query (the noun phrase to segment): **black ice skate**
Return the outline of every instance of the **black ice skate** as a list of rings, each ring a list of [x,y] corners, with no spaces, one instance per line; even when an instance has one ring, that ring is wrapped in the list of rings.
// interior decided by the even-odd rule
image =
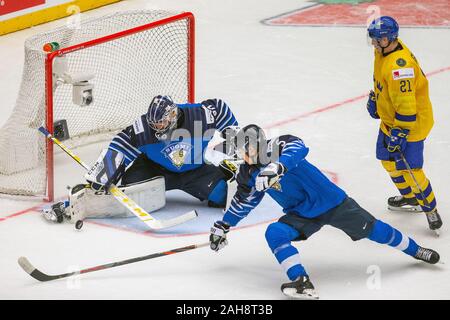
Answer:
[[[414,257],[416,259],[426,262],[430,264],[435,264],[439,262],[440,258],[439,254],[435,251],[434,250],[421,247],[419,247]]]
[[[282,284],[281,289],[283,293],[287,296],[297,299],[318,299],[319,297],[315,290],[313,285],[310,280],[308,276],[301,276],[295,281],[288,283]]]
[[[218,208],[225,209],[226,205],[227,204],[220,204],[209,200],[208,203],[208,207],[214,208]]]
[[[388,209],[393,211],[414,212],[421,212],[423,211],[415,197],[411,198],[407,198],[403,196],[399,195],[401,196],[396,196],[388,198]]]
[[[426,215],[429,226],[430,229],[436,232],[437,235],[439,235],[439,233],[438,229],[440,229],[443,223],[441,218],[436,209],[430,212],[426,212]]]
[[[70,217],[66,215],[66,202],[62,201],[64,202],[58,202],[54,204],[49,208],[47,208],[43,209],[43,214],[46,219],[54,222],[61,223],[63,222],[65,217],[69,219],[70,219]]]

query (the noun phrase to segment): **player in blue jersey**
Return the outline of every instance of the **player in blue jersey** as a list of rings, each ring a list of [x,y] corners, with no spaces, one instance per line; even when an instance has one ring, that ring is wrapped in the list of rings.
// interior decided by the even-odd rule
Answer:
[[[130,184],[157,176],[165,176],[166,190],[180,189],[201,200],[208,200],[210,205],[224,207],[226,198],[226,186],[224,173],[217,167],[204,163],[204,152],[215,131],[222,132],[227,128],[238,124],[231,110],[226,103],[219,99],[206,100],[198,104],[175,104],[168,96],[157,96],[153,100],[147,113],[139,118],[135,123],[124,130],[115,137],[109,146],[109,150],[124,154],[124,166],[128,166],[133,162],[132,166],[127,169],[122,178],[122,184]]]
[[[237,177],[238,187],[230,206],[220,221],[215,222],[211,229],[210,244],[212,250],[217,251],[227,245],[226,235],[231,227],[235,226],[255,208],[267,193],[282,207],[285,214],[276,222],[269,225],[264,235],[271,250],[291,281],[282,285],[281,289],[284,294],[296,298],[319,298],[307,273],[301,262],[298,251],[290,242],[305,240],[318,231],[325,225],[330,225],[343,231],[354,241],[366,238],[379,243],[391,246],[419,260],[434,264],[440,260],[439,254],[433,250],[421,247],[415,241],[388,224],[377,219],[361,207],[340,188],[333,183],[318,169],[305,159],[309,150],[300,138],[290,135],[284,135],[268,141],[262,129],[255,125],[250,125],[241,129],[236,136],[236,154],[245,162],[240,167]]]
[[[168,190],[179,189],[202,201],[206,200],[211,207],[226,207],[227,181],[230,177],[229,172],[220,167],[205,163],[204,151],[216,131],[225,134],[227,128],[236,127],[238,123],[233,113],[226,103],[220,99],[209,99],[197,104],[175,104],[170,97],[160,95],[153,98],[146,114],[141,115],[133,124],[127,127],[115,136],[86,176],[88,184],[79,185],[71,189],[68,201],[60,202],[45,210],[44,214],[48,219],[61,222],[64,216],[72,216],[75,221],[94,216],[118,216],[128,213],[109,196],[102,197],[110,184],[121,184],[125,192],[146,210],[150,211],[158,209],[165,205],[164,191]]]

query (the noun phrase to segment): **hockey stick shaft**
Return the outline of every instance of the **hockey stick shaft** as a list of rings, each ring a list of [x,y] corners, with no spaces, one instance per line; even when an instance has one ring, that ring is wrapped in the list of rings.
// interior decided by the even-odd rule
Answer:
[[[152,229],[161,229],[171,227],[180,224],[197,217],[198,216],[197,212],[193,210],[180,216],[166,220],[158,220],[156,219],[142,208],[124,193],[119,188],[112,183],[108,191],[123,205],[132,213],[148,226]],[[44,128],[40,127],[38,130],[62,149],[67,154],[84,168],[89,171],[89,167],[85,163],[67,147]]]
[[[412,170],[403,153],[401,151],[400,153],[401,157],[408,171],[414,182],[422,197],[424,204],[425,207],[430,208],[430,206],[419,184],[414,175]]]
[[[51,134],[43,127],[40,127],[37,129],[49,139],[57,145],[67,154],[85,169],[88,170],[90,169],[88,165],[86,164],[77,156],[67,147],[60,141]]]
[[[97,271],[104,270],[112,268],[142,261],[152,259],[183,252],[207,246],[209,245],[209,241],[208,243],[196,244],[187,246],[173,249],[168,251],[161,252],[114,262],[83,269],[78,271],[61,274],[53,275],[49,275],[44,273],[37,269],[29,262],[27,258],[21,256],[18,260],[19,265],[21,266],[24,271],[37,280],[43,282],[64,278]]]
[[[431,209],[430,203],[429,203],[424,194],[424,193],[415,177],[411,168],[409,164],[406,159],[406,158],[402,152],[400,152],[401,157],[405,165],[415,184],[420,193],[423,200],[423,206],[429,209]],[[435,231],[436,235],[439,236],[439,231],[436,229],[431,228],[431,225],[430,228]],[[434,212],[432,211],[431,211],[427,213],[428,214]],[[431,223],[429,222],[428,222],[429,224]]]

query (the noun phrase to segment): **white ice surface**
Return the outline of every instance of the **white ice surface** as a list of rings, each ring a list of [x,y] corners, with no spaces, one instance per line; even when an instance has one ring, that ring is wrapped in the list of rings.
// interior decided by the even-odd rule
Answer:
[[[268,198],[244,224],[263,223],[229,233],[229,246],[217,254],[205,248],[84,275],[79,279],[39,283],[22,271],[17,264],[18,257],[25,256],[37,267],[50,274],[65,272],[70,268],[82,268],[207,241],[207,233],[212,222],[220,218],[220,210],[214,210],[179,192],[170,192],[167,207],[159,216],[171,215],[197,208],[200,214],[199,220],[179,227],[172,236],[170,230],[160,234],[144,233],[132,220],[109,223],[98,221],[87,223],[82,231],[76,232],[71,224],[57,225],[48,224],[35,211],[10,217],[16,213],[42,203],[38,200],[20,201],[0,198],[0,218],[9,217],[0,223],[0,299],[285,299],[278,287],[288,279],[266,245],[264,234],[268,221],[278,217],[282,211]],[[278,1],[266,0],[191,1],[169,0],[135,0],[123,2],[83,14],[87,17],[117,10],[140,8],[168,9],[190,11],[196,15],[197,29],[196,43],[197,61],[196,100],[218,96],[229,103],[241,123],[255,122],[265,126],[365,94],[371,87],[372,50],[367,44],[364,28],[271,27],[261,24],[261,20],[310,4],[295,0]],[[447,163],[450,156],[449,101],[450,75],[449,70],[430,77],[430,91],[436,122],[425,148],[425,170],[432,182],[444,224],[440,238],[436,238],[428,229],[424,215],[387,212],[386,198],[397,192],[374,155],[378,123],[367,116],[364,99],[324,112],[304,117],[274,128],[272,134],[291,133],[302,137],[311,150],[308,159],[320,168],[337,175],[339,185],[375,216],[397,227],[414,238],[418,243],[438,250],[444,262],[448,262],[450,243],[448,224],[450,177]],[[322,299],[450,299],[450,277],[448,264],[431,266],[418,262],[391,248],[366,241],[353,242],[341,231],[326,227],[305,242],[296,243],[304,264]],[[0,87],[1,107],[0,126],[6,121],[14,105],[21,79],[24,40],[34,33],[50,29],[65,22],[61,20],[8,35],[0,37]],[[426,73],[450,66],[450,29],[414,29],[401,29],[401,37],[415,53]],[[83,170],[63,154],[56,157],[57,197],[65,196],[65,186],[80,181]],[[76,150],[87,163],[96,159],[99,145]],[[380,287],[373,287],[373,270],[378,270]]]

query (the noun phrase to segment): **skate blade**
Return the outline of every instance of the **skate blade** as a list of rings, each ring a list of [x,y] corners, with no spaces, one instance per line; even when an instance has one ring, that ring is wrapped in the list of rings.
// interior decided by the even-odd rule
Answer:
[[[388,205],[388,209],[392,211],[399,212],[419,213],[422,213],[423,211],[421,207],[419,206],[400,207],[395,207]]]
[[[287,296],[295,299],[310,300],[315,300],[319,299],[319,297],[317,293],[314,290],[308,289],[305,290],[305,293],[302,294],[298,293],[297,292],[295,288],[285,288],[282,292],[284,293],[283,294]]]
[[[438,238],[439,236],[440,238],[440,233],[439,229],[435,229],[437,230],[432,230]]]

